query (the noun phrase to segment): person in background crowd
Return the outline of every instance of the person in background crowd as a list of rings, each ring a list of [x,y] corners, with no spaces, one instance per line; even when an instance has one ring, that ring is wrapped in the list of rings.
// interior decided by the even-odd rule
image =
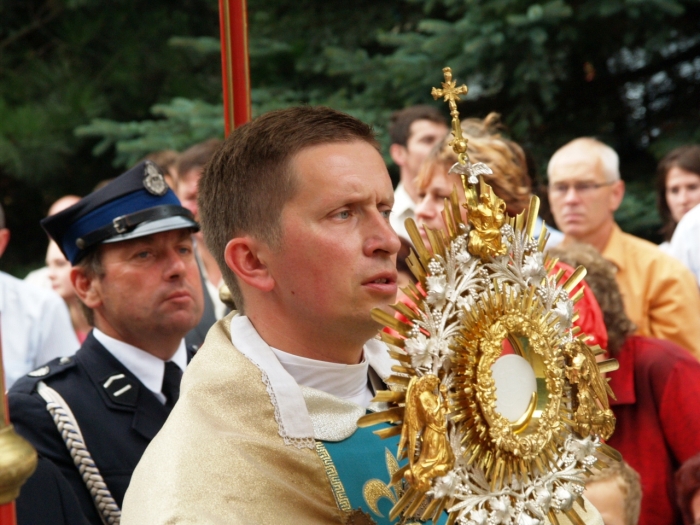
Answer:
[[[500,125],[500,115],[491,112],[485,119],[468,119],[462,122],[463,135],[468,139],[468,154],[472,163],[484,162],[494,173],[485,177],[485,181],[491,186],[495,194],[505,201],[509,215],[516,215],[526,210],[529,205],[531,196],[531,181],[529,176],[525,154],[518,144],[504,137],[499,133]],[[416,183],[418,190],[420,201],[416,208],[416,221],[426,243],[428,238],[421,225],[434,229],[442,227],[443,222],[441,214],[444,207],[444,199],[449,197],[454,187],[462,188],[461,175],[448,173],[450,169],[457,161],[457,157],[449,144],[451,137],[447,137],[432,150],[424,163]],[[552,228],[547,246],[556,245],[561,233]],[[535,229],[535,236],[539,235],[543,223],[538,219]],[[460,190],[459,197],[463,201],[465,196]]]
[[[56,293],[36,286],[18,279],[4,272],[0,272],[0,335],[2,342],[2,353],[5,375],[5,388],[8,389],[22,376],[46,361],[54,358],[73,355],[80,345],[73,329],[66,305]],[[0,258],[10,242],[10,231],[6,226],[4,211],[0,205]]]
[[[601,472],[595,474],[587,479],[584,495],[595,507],[600,512],[605,525],[638,525],[641,507],[642,495],[640,476],[624,460],[619,463],[615,463]]]
[[[416,186],[416,180],[423,162],[435,144],[444,138],[448,132],[446,120],[440,111],[434,107],[425,105],[416,105],[394,112],[391,117],[389,128],[391,143],[389,152],[392,159],[399,168],[400,172],[400,181],[395,191],[395,201],[391,217],[391,225],[400,237],[409,239],[404,224],[406,219],[415,217],[415,206],[419,201],[418,190]]]
[[[676,473],[675,482],[676,493],[677,497],[676,501],[681,511],[685,525],[697,525],[700,521],[700,454],[697,454],[686,461]]]
[[[171,150],[160,150],[149,154],[140,161],[141,162],[147,160],[154,162],[162,171],[166,182],[170,188],[174,190],[176,187],[178,177],[177,166],[179,158],[178,152]]]
[[[36,286],[47,289],[52,289],[53,287],[49,275],[49,271],[47,265],[30,272],[25,276],[24,280]],[[53,215],[71,206],[80,200],[80,197],[75,195],[66,195],[55,201],[50,207],[48,211],[47,216]]]
[[[178,177],[176,193],[183,206],[194,214],[195,218],[199,221],[199,213],[197,201],[199,181],[202,175],[204,167],[220,146],[222,142],[218,139],[212,139],[195,145],[181,153],[177,166]],[[224,285],[221,272],[214,258],[207,247],[202,234],[198,233],[195,237],[196,241],[196,252],[198,259],[198,264],[203,277],[206,309],[202,320],[196,330],[203,337],[216,320],[223,318],[229,309],[220,299],[220,289]]]
[[[550,255],[574,267],[582,265],[587,269],[586,282],[593,292],[603,312],[608,340],[607,349],[610,355],[619,361],[620,369],[609,374],[609,383],[616,397],[610,400],[611,407],[617,420],[614,435],[606,442],[620,452],[627,462],[641,477],[643,495],[639,525],[675,525],[681,516],[673,492],[673,474],[680,464],[700,451],[700,419],[697,415],[697,408],[700,403],[700,363],[685,350],[669,341],[634,335],[635,327],[626,314],[615,278],[615,266],[600,255],[594,247],[573,243],[550,251]]]
[[[681,220],[677,226],[670,243],[669,253],[675,258],[682,262],[691,272],[700,286],[700,205],[697,205],[686,214]]]
[[[662,232],[664,236],[664,242],[660,246],[665,252],[670,253],[670,241],[679,222],[690,210],[700,203],[700,145],[689,145],[674,149],[661,160],[657,168],[657,204],[663,223]]]
[[[153,162],[143,162],[67,209],[42,221],[42,225],[72,264],[71,281],[80,300],[85,304],[93,329],[75,356],[52,360],[17,381],[8,394],[10,419],[18,433],[27,439],[42,457],[52,462],[69,483],[89,524],[118,523],[120,506],[133,471],[148,443],[158,432],[179,397],[180,378],[194,351],[183,342],[184,335],[199,322],[203,309],[200,277],[194,255],[192,234],[198,227],[191,213],[182,207]],[[32,480],[21,490],[19,509],[23,500],[35,503],[37,513],[46,512],[38,503],[54,487]],[[53,516],[19,516],[19,524],[53,523]]]
[[[46,256],[46,265],[48,269],[48,273],[53,289],[65,302],[68,308],[73,328],[80,343],[84,342],[91,327],[86,317],[83,304],[76,294],[70,277],[71,271],[71,264],[54,241],[50,241]]]
[[[700,294],[690,271],[675,259],[663,253],[652,243],[622,232],[614,219],[614,213],[622,201],[624,193],[624,184],[620,177],[618,156],[612,148],[592,138],[579,138],[563,146],[552,157],[548,165],[550,205],[558,226],[565,235],[564,244],[576,241],[590,244],[617,267],[616,280],[622,295],[627,315],[637,327],[637,334],[671,340],[700,358]]]
[[[659,165],[658,177],[659,186],[663,185],[666,191],[659,194],[659,205],[662,216],[667,220],[664,229],[666,240],[671,239],[669,243],[663,243],[665,251],[683,263],[694,275],[700,285],[700,145],[691,145],[675,149],[664,158]]]

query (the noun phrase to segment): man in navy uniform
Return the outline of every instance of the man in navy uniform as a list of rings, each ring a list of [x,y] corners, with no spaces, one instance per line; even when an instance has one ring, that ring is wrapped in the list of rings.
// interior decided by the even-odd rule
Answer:
[[[203,294],[191,238],[198,226],[190,212],[182,206],[155,165],[146,160],[60,213],[42,220],[42,225],[73,265],[71,280],[94,328],[75,356],[55,359],[19,380],[9,392],[10,417],[17,431],[32,443],[42,457],[52,462],[68,481],[89,524],[118,523],[122,500],[134,469],[147,445],[160,429],[178,397],[181,374],[194,353],[185,347],[184,335],[197,324],[203,312]],[[37,481],[21,491],[19,509],[34,509],[51,490]],[[50,523],[38,513],[19,513],[20,524]],[[33,506],[21,505],[22,500],[33,502]]]

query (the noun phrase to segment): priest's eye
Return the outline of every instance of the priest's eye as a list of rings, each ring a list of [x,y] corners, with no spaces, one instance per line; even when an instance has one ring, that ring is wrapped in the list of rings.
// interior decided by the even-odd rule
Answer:
[[[344,220],[350,218],[351,214],[352,213],[348,210],[344,210],[337,213],[336,212],[336,217]]]

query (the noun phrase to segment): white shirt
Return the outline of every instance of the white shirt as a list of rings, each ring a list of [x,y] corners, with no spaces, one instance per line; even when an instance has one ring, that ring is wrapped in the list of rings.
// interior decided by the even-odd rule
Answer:
[[[166,398],[161,392],[165,369],[165,361],[143,350],[107,335],[96,328],[92,330],[94,337],[101,344],[144,385],[158,398],[161,403],[165,404]],[[187,355],[184,338],[170,361],[175,363],[184,373],[187,364]]]
[[[48,267],[44,266],[30,272],[25,276],[24,281],[38,287],[45,289],[52,290],[52,285],[51,281],[49,277],[49,271]]]
[[[55,292],[37,287],[0,271],[0,324],[2,343],[2,353],[5,372],[5,388],[9,389],[17,379],[56,357],[73,355],[80,346],[72,325],[66,304]]]
[[[390,217],[390,223],[395,232],[401,237],[410,241],[410,238],[407,232],[404,224],[406,219],[411,218],[415,220],[415,204],[402,184],[400,182],[394,193],[395,200]]]
[[[680,261],[689,268],[700,284],[700,205],[697,205],[687,213],[677,225],[670,243],[670,249],[668,253]]]
[[[295,380],[299,385],[317,389],[333,395],[339,398],[351,401],[366,408],[370,405],[373,395],[368,379],[369,364],[364,355],[361,363],[353,365],[320,361],[294,355],[275,348],[270,347],[284,368]]]

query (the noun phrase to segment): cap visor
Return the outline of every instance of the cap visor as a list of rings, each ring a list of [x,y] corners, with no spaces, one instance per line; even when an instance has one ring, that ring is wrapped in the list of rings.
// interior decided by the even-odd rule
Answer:
[[[105,244],[110,243],[114,243],[146,236],[158,233],[179,229],[191,228],[199,231],[199,226],[196,222],[181,216],[174,216],[152,221],[147,221],[140,224],[133,230],[129,232],[115,236],[102,242]]]

